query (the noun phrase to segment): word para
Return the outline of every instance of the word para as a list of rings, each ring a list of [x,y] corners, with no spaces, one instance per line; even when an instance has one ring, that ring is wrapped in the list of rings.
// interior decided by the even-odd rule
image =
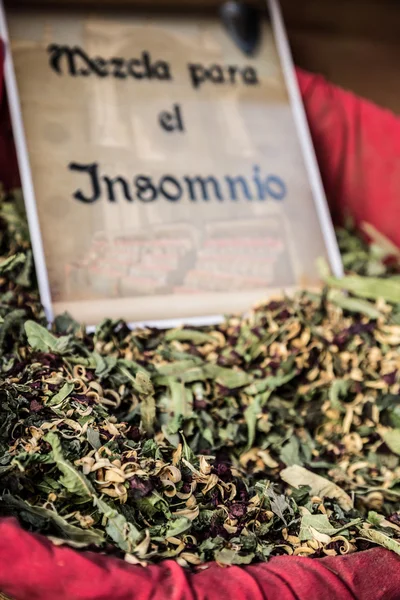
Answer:
[[[206,82],[217,84],[234,84],[240,82],[246,85],[257,85],[259,82],[256,70],[250,66],[240,67],[233,65],[223,66],[216,64],[206,67],[201,64],[189,64],[188,66],[191,83],[196,89]]]
[[[286,185],[280,177],[275,175],[262,176],[259,165],[253,166],[252,178],[247,178],[241,175],[237,176],[225,176],[219,179],[211,175],[204,176],[200,175],[184,176],[179,178],[169,174],[161,176],[156,182],[151,176],[141,174],[134,177],[132,183],[122,176],[111,177],[99,173],[99,163],[83,164],[70,162],[68,169],[86,176],[86,192],[80,188],[74,192],[73,196],[77,201],[88,204],[92,204],[103,198],[111,202],[116,202],[121,199],[130,202],[137,200],[147,203],[155,201],[162,198],[170,202],[180,202],[184,197],[194,202],[215,200],[220,201],[228,200],[233,201],[245,200],[250,201],[264,201],[270,198],[281,201],[286,197],[287,191]]]
[[[170,66],[166,61],[160,60],[153,60],[149,52],[143,51],[140,57],[128,59],[120,57],[114,57],[106,59],[100,57],[90,58],[83,49],[78,46],[72,47],[65,45],[50,44],[47,49],[49,54],[49,62],[50,66],[56,73],[60,75],[64,74],[66,69],[67,74],[75,77],[80,76],[86,77],[93,74],[103,78],[111,76],[121,79],[125,79],[131,77],[138,80],[143,79],[172,80]]]

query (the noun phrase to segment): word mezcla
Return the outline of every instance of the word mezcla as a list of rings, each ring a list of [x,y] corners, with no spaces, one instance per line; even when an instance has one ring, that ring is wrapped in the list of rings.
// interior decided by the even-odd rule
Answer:
[[[99,163],[81,164],[72,162],[68,165],[70,170],[84,175],[88,178],[85,183],[89,184],[87,193],[78,188],[73,195],[76,200],[86,204],[91,204],[104,197],[110,202],[114,203],[121,199],[132,202],[136,199],[144,203],[153,202],[160,198],[173,202],[178,202],[184,197],[188,197],[192,201],[208,201],[212,199],[220,201],[228,200],[235,201],[244,199],[250,201],[254,200],[263,201],[269,198],[276,200],[282,200],[286,197],[287,191],[286,185],[282,179],[275,175],[262,176],[259,165],[253,166],[253,172],[250,180],[242,176],[226,176],[220,179],[210,175],[206,176],[195,175],[178,178],[171,175],[161,176],[158,181],[154,181],[152,177],[142,174],[134,177],[132,186],[126,178],[121,176],[111,177],[99,173]]]
[[[143,51],[140,57],[128,59],[120,57],[104,58],[98,57],[90,58],[83,49],[78,46],[71,47],[64,45],[51,44],[48,48],[50,66],[57,74],[61,75],[65,72],[62,67],[64,61],[68,74],[74,77],[82,76],[87,77],[93,74],[102,78],[111,76],[120,79],[133,78],[137,80],[173,80],[170,64],[163,60],[153,60],[149,52]],[[222,66],[217,64],[213,64],[207,67],[201,64],[189,63],[188,67],[189,77],[193,87],[198,88],[207,81],[214,84],[223,84],[227,83],[234,84],[240,81],[247,85],[255,85],[259,83],[256,70],[250,66],[239,67],[234,65]]]

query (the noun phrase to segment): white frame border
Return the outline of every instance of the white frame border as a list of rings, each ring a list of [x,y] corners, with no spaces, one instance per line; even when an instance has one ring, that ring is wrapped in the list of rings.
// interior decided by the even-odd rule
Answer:
[[[320,173],[303,103],[295,73],[295,69],[280,7],[279,0],[266,0],[269,9],[282,69],[287,87],[296,127],[315,204],[331,267],[333,274],[337,277],[343,277],[343,266],[329,209]]]
[[[4,5],[2,0],[0,0],[0,34],[4,44],[4,64],[5,92],[8,97],[8,102],[14,137],[23,192],[24,201],[28,222],[41,302],[44,308],[46,316],[50,323],[54,318],[50,290],[43,245],[37,209],[31,169],[27,147],[19,96],[12,56],[10,49],[10,43]]]
[[[280,61],[288,91],[298,137],[300,143],[321,229],[333,274],[337,277],[343,276],[343,267],[315,154],[305,112],[296,78],[290,49],[278,0],[266,0],[268,6]],[[0,33],[5,49],[4,65],[5,89],[7,95],[12,124],[25,205],[26,210],[41,301],[48,321],[53,322],[54,313],[37,208],[20,102],[11,51],[4,2],[0,0]],[[166,320],[149,321],[130,323],[132,327],[148,326],[164,328],[175,327],[183,323],[200,326],[217,324],[225,319],[222,315]],[[89,325],[89,331],[95,328]]]

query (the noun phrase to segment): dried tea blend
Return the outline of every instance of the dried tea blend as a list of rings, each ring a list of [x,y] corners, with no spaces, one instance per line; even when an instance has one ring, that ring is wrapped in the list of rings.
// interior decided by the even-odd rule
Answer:
[[[67,315],[58,316],[50,332],[46,326],[35,286],[28,232],[18,199],[1,203],[0,318],[1,375],[0,384],[0,516],[15,515],[26,529],[47,535],[54,542],[121,556],[131,563],[147,564],[172,557],[185,567],[194,567],[212,559],[222,564],[247,564],[279,554],[319,557],[360,551],[377,544],[400,553],[400,285],[397,250],[379,238],[370,245],[343,229],[337,233],[349,276],[339,282],[325,273],[327,286],[320,294],[303,291],[292,298],[280,297],[259,305],[246,317],[233,316],[217,327],[130,331],[124,322],[106,320],[90,335]]]

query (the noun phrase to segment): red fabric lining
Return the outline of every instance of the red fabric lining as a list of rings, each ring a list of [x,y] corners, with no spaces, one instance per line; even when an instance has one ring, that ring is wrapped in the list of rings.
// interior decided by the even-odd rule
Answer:
[[[347,214],[351,215],[357,222],[368,221],[400,247],[400,229],[398,225],[400,221],[400,118],[388,111],[326,82],[322,77],[313,75],[297,69],[298,80],[305,107],[317,157],[332,215],[335,221],[339,221]]]
[[[0,181],[6,191],[17,188],[20,184],[18,165],[13,137],[13,133],[9,114],[8,101],[7,96],[4,92],[4,85],[3,70],[5,51],[4,43],[0,40]]]
[[[55,547],[46,538],[28,533],[19,528],[14,519],[1,519],[0,524],[0,590],[17,600],[241,600],[353,600],[358,598],[364,600],[397,600],[400,596],[400,557],[381,548],[343,557],[329,557],[322,559],[314,559],[295,557],[274,557],[267,563],[244,568],[212,566],[195,574],[187,572],[173,561],[166,561],[160,565],[147,567],[133,566],[119,560],[88,552],[79,553],[67,547]]]

